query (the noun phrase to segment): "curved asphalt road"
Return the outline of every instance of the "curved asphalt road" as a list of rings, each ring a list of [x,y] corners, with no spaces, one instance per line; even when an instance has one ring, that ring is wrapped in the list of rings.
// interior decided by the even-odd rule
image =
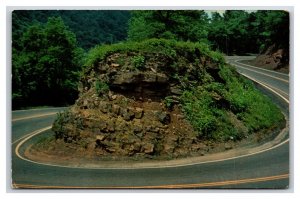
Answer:
[[[289,185],[289,142],[285,142],[270,150],[254,155],[228,160],[218,162],[166,168],[122,169],[94,169],[68,168],[36,164],[20,159],[15,153],[15,149],[18,144],[31,133],[35,131],[51,125],[55,117],[55,113],[63,108],[54,108],[50,109],[44,109],[12,112],[12,187],[15,188],[165,188],[268,188],[287,188]],[[281,108],[288,118],[289,112],[289,91],[288,76],[255,68],[239,63],[238,60],[250,58],[240,57],[227,57],[228,62],[236,66],[239,72],[263,85],[260,88],[266,92]]]

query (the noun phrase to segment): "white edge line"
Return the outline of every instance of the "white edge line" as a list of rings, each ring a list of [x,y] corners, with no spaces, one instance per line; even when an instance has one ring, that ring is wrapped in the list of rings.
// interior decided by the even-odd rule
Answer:
[[[237,59],[239,60],[235,60],[235,62],[246,66],[250,66],[249,67],[261,70],[273,73],[281,75],[288,77],[291,77],[287,74],[275,71],[269,70],[262,68],[253,66],[248,64],[243,63],[239,62],[244,60],[246,59]]]
[[[200,165],[210,163],[220,162],[230,160],[246,157],[262,153],[276,148],[290,141],[287,139],[284,141],[270,148],[265,149],[260,151],[247,154],[233,157],[216,160],[213,160],[201,162],[186,164],[168,165],[164,166],[160,166],[130,167],[118,167],[120,168],[115,167],[111,168],[107,167],[99,168],[101,167],[89,167],[91,168],[77,166],[79,167],[69,166],[60,165],[45,163],[37,162],[26,158],[21,155],[20,156],[19,150],[22,145],[27,141],[33,137],[51,128],[51,126],[49,126],[42,129],[38,130],[31,134],[23,140],[18,144],[15,150],[15,154],[21,159],[35,164],[49,166],[65,168],[80,169],[101,170],[122,170],[143,169],[157,169],[166,168],[183,167],[187,166]]]
[[[278,90],[276,91],[280,92],[285,95],[289,96],[289,93],[287,93],[282,90],[278,88],[276,88],[266,83],[264,83],[260,81],[258,81],[262,83],[260,84],[264,84],[269,87],[273,89],[274,90]],[[242,73],[241,72],[241,74],[242,74]]]
[[[272,92],[276,90],[278,90],[278,92],[276,93],[277,95],[279,91],[282,93],[288,96],[289,96],[289,93],[287,93],[282,90],[278,88],[276,88],[266,83],[264,83],[261,81],[257,80],[253,78],[252,78],[244,73],[238,72],[249,79],[251,79],[251,80],[256,82],[260,84],[265,84],[263,85],[267,86],[272,89]]]
[[[281,78],[277,77],[264,73],[262,73],[262,72],[247,68],[244,66],[240,66],[236,64],[232,64],[234,63],[231,64],[237,67],[240,67],[253,72],[263,75],[270,77],[274,79],[276,79],[283,82],[288,83],[289,83],[289,81]]]
[[[261,81],[255,80],[257,79],[252,78],[244,73],[238,72],[249,79],[251,79],[251,80],[256,82],[260,84],[263,84],[267,86],[272,89],[272,92],[276,90],[277,90],[286,95],[289,96],[289,93],[287,93],[282,90],[278,88],[276,88],[266,83],[264,83]],[[279,92],[275,93],[278,94],[278,93]]]

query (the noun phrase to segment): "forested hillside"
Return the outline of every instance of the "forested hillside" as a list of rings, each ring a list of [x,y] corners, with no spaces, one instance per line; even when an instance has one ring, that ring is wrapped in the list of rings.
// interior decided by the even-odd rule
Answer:
[[[65,23],[76,36],[79,46],[87,50],[88,49],[95,46],[97,44],[106,44],[115,43],[127,39],[127,23],[130,16],[130,11],[110,11],[104,10],[100,11],[94,10],[28,10],[18,10],[13,12],[12,17],[13,39],[14,41],[18,41],[28,26],[38,22],[42,23],[46,23],[49,17],[61,17]]]
[[[269,63],[275,63],[280,67],[289,65],[289,13],[284,11],[252,11],[228,10],[221,14],[217,12],[208,12],[201,10],[159,10],[129,11],[95,10],[88,10],[84,11],[76,10],[17,10],[12,13],[12,101],[13,109],[39,105],[68,105],[74,103],[78,93],[77,85],[82,69],[89,63],[85,56],[89,49],[97,45],[117,43],[125,41],[139,42],[148,39],[154,38],[178,41],[185,41],[205,43],[212,49],[228,55],[244,55],[250,53],[264,53],[268,58],[277,60]],[[261,61],[265,65],[264,57]]]

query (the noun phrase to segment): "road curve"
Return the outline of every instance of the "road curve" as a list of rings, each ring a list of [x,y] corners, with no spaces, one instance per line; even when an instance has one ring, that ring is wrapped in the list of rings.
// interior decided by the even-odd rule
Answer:
[[[67,168],[48,165],[37,164],[22,159],[17,156],[15,152],[17,145],[33,133],[48,126],[50,126],[55,118],[55,113],[63,108],[52,109],[44,109],[12,112],[12,184],[12,188],[89,188],[93,189],[100,188],[134,188],[138,189],[155,188],[163,189],[176,188],[287,188],[289,185],[289,142],[286,140],[279,145],[263,152],[247,156],[215,162],[210,162],[177,167],[130,169],[111,169]],[[288,117],[289,113],[289,93],[288,76],[262,70],[241,64],[237,61],[247,58],[235,57],[227,57],[227,61],[236,66],[238,71],[250,79],[263,86],[259,88],[269,95]]]

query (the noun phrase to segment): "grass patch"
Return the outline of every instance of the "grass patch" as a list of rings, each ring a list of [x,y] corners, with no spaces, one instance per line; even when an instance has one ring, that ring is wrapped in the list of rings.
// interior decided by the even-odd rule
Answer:
[[[105,93],[109,91],[109,85],[108,87],[107,83],[104,82],[99,80],[96,80],[95,83],[95,88],[98,95],[104,94]]]
[[[139,55],[132,57],[131,60],[132,65],[137,69],[140,70],[144,67],[145,59],[145,57],[141,55]]]
[[[208,83],[189,90],[185,91],[181,97],[184,112],[190,122],[198,133],[199,137],[206,139],[211,139],[225,141],[229,139],[237,140],[246,136],[246,134],[252,133],[264,129],[271,128],[284,121],[284,117],[279,108],[274,105],[271,100],[259,92],[252,83],[239,75],[236,72],[231,66],[223,65],[220,68],[219,76],[226,82],[224,84],[213,82]],[[234,113],[234,119],[230,119],[230,113]],[[243,127],[239,128],[237,126],[240,122]]]
[[[195,58],[199,58],[201,56],[211,57],[214,62],[218,62],[223,63],[225,62],[223,57],[221,53],[211,51],[208,45],[201,43],[185,42],[181,42],[172,40],[160,39],[151,39],[140,42],[127,42],[110,45],[100,45],[90,50],[87,57],[86,66],[91,67],[95,65],[99,62],[103,60],[108,56],[115,53],[125,53],[127,52],[134,53],[134,52],[143,54],[150,53],[154,53],[161,54],[174,59],[179,56],[184,56],[189,55]]]
[[[228,100],[230,104],[230,108],[245,124],[249,129],[250,133],[256,131],[260,129],[269,128],[278,123],[284,121],[284,116],[276,105],[266,96],[262,94],[256,89],[251,81],[237,74],[231,67],[227,66],[221,66],[220,76],[226,81],[225,87],[226,91],[224,96],[226,100]]]

